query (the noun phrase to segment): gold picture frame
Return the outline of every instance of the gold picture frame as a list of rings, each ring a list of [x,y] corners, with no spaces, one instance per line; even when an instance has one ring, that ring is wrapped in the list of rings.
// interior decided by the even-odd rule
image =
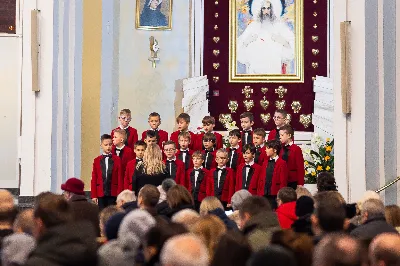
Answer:
[[[172,10],[173,0],[136,0],[136,16],[135,23],[136,29],[145,30],[172,30]],[[154,4],[158,6],[155,8],[150,6]]]
[[[255,0],[251,1],[235,0],[230,0],[229,29],[229,82],[236,83],[250,82],[259,83],[304,83],[304,26],[303,16],[304,0],[294,0],[292,5],[284,9],[282,5],[279,7],[280,0]],[[275,10],[283,15],[279,16],[273,15]],[[271,21],[269,26],[267,19]],[[258,15],[253,16],[253,12]]]

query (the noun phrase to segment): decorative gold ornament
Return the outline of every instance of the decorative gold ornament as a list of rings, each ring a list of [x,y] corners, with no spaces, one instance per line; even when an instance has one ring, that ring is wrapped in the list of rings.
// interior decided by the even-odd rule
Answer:
[[[313,56],[314,54],[315,56],[319,54],[319,49],[312,49]]]
[[[214,30],[218,30],[218,25],[215,25],[214,28]]]
[[[276,90],[275,88],[275,93],[279,95],[278,96],[279,98],[283,98],[286,93],[287,93],[287,89],[282,86],[279,86]]]
[[[300,102],[298,101],[293,101],[291,105],[292,109],[293,109],[294,113],[299,113],[300,109],[301,111],[302,106]]]
[[[260,114],[260,117],[263,124],[267,124],[269,121],[271,117],[271,115],[269,113],[265,114],[261,113],[263,114]]]
[[[218,5],[220,3],[217,1],[215,1],[215,5]]]
[[[318,68],[319,65],[318,62],[312,62],[312,66],[314,69]]]
[[[286,119],[285,117],[285,122],[286,124],[290,124],[292,119],[292,118],[291,114],[287,114]]]
[[[219,117],[219,122],[224,125],[227,123],[229,123],[233,121],[231,114],[220,114]]]
[[[250,98],[251,96],[252,93],[253,95],[253,89],[249,86],[245,86],[242,90],[242,94],[246,95],[245,96],[245,98]]]
[[[300,120],[301,125],[302,123],[304,127],[307,128],[308,128],[311,122],[312,122],[312,118],[311,114],[306,114],[308,115],[302,114],[300,116],[299,122]]]
[[[218,56],[220,52],[219,50],[213,50],[213,54],[216,56]]]
[[[213,68],[217,70],[219,68],[220,64],[218,63],[213,63]]]
[[[313,12],[313,16],[316,17],[317,17],[318,13],[317,15],[317,12]]]
[[[219,14],[217,13],[215,13],[215,18],[218,18],[219,16]]]
[[[218,43],[220,39],[220,37],[213,37],[213,41],[216,43]]]
[[[213,80],[216,84],[219,80],[219,77],[217,76],[213,76]]]
[[[313,42],[317,42],[319,38],[318,36],[312,36],[312,40]]]
[[[250,111],[254,106],[254,101],[252,100],[247,100],[247,99],[243,101],[244,104],[247,111]]]
[[[231,100],[230,102],[229,100],[228,107],[231,112],[232,113],[236,113],[236,111],[238,107],[238,102],[233,100]]]
[[[285,108],[286,104],[285,100],[277,100],[276,102],[275,100],[275,105],[277,109],[281,109],[281,110]]]
[[[317,24],[314,24],[313,28],[316,29],[318,27]]]
[[[269,101],[267,100],[265,96],[264,96],[262,100],[260,100],[260,104],[263,109],[265,110],[267,109],[269,105]]]
[[[261,90],[262,93],[265,94],[268,92],[268,88],[264,87],[262,87]]]

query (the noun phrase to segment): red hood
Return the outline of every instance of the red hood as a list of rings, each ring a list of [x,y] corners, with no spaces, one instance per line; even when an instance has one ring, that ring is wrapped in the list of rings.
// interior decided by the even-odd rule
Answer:
[[[278,218],[282,228],[285,229],[290,228],[292,223],[296,220],[297,220],[297,217],[295,213],[296,204],[295,200],[294,202],[291,202],[280,205],[277,209],[276,212],[278,216]]]

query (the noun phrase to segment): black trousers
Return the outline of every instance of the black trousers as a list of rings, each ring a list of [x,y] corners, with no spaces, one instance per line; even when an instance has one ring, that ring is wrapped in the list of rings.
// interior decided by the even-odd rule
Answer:
[[[116,197],[112,196],[103,196],[98,198],[98,203],[99,209],[100,211],[108,206],[117,204],[116,203]]]
[[[287,187],[293,188],[295,191],[297,188],[297,183],[298,185],[297,181],[293,182],[288,182]]]

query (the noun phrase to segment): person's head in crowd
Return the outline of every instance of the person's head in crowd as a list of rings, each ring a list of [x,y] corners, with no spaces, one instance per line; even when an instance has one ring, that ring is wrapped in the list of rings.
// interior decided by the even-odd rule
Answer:
[[[172,178],[168,178],[164,180],[161,185],[157,187],[160,193],[159,203],[160,203],[166,200],[166,195],[170,188],[176,185],[176,182]]]
[[[243,155],[243,156],[245,163],[249,164],[253,162],[254,162],[254,158],[255,156],[256,150],[255,146],[251,143],[244,145],[242,149]]]
[[[188,149],[191,142],[191,136],[189,132],[185,131],[186,132],[181,132],[178,136],[178,140],[179,146],[181,150],[186,150]]]
[[[117,148],[121,148],[123,147],[127,137],[126,131],[123,129],[116,129],[115,131],[114,129],[113,140],[113,145],[117,147]]]
[[[160,147],[156,144],[149,144],[151,145],[147,145],[147,147],[144,153],[143,161],[144,165],[144,170],[145,174],[150,175],[155,175],[165,173],[166,169],[165,165],[162,159],[162,153]]]
[[[288,115],[287,111],[283,110],[284,109],[280,109],[275,111],[273,119],[275,124],[277,128],[281,128],[283,126],[287,124],[287,115]]]
[[[149,125],[152,130],[157,130],[161,123],[161,119],[160,114],[156,112],[153,112],[149,114],[148,121]]]
[[[314,250],[313,259],[313,266],[332,266],[336,265],[347,266],[356,266],[367,265],[363,263],[364,259],[363,258],[364,254],[363,250],[362,245],[358,240],[348,235],[339,233],[336,233],[325,236],[317,245]]]
[[[14,221],[18,213],[18,210],[15,205],[13,196],[9,191],[4,189],[0,189],[0,227],[1,227],[0,231],[9,231],[11,234]]]
[[[369,191],[364,192],[363,196],[357,202],[358,214],[360,214],[362,209],[362,206],[364,202],[370,199],[375,199],[380,200],[380,198],[379,194],[374,191],[369,190]]]
[[[145,150],[146,150],[147,146],[147,145],[144,141],[141,140],[137,141],[134,145],[134,151],[136,155],[136,158],[139,159],[143,159]]]
[[[205,116],[202,120],[203,129],[205,133],[212,133],[215,126],[215,118],[211,116]]]
[[[116,202],[116,206],[119,208],[123,208],[122,206],[127,203],[136,201],[136,198],[134,192],[130,190],[127,189],[123,191],[117,196]]]
[[[213,215],[207,215],[200,218],[190,229],[191,232],[199,236],[203,240],[207,247],[209,254],[210,261],[212,260],[216,246],[219,241],[221,236],[226,232],[226,227],[224,223],[217,217]]]
[[[239,208],[239,212],[241,223],[241,228],[244,228],[244,225],[253,217],[260,214],[265,213],[273,211],[272,210],[271,206],[266,198],[258,196],[252,196],[247,198],[242,202],[242,203]]]
[[[35,228],[34,233],[35,238],[39,238],[48,230],[53,227],[64,224],[69,223],[72,219],[72,212],[70,206],[64,197],[60,195],[56,195],[52,193],[47,192],[38,195],[37,202],[34,209]]]
[[[211,150],[215,147],[216,141],[216,137],[213,133],[209,132],[204,134],[202,139],[203,145],[206,151],[207,150]]]
[[[165,156],[166,156],[167,160],[172,160],[176,158],[176,154],[177,150],[176,149],[176,145],[174,141],[173,141],[170,140],[165,142],[163,147]]]
[[[120,212],[116,213],[107,220],[105,227],[105,235],[107,239],[108,240],[112,240],[117,238],[118,236],[118,231],[122,222],[123,219],[126,215],[127,214],[123,212]]]
[[[148,145],[155,144],[159,145],[157,144],[159,140],[159,135],[157,131],[149,130],[146,132],[146,136],[144,140],[144,142]]]
[[[370,199],[366,201],[365,201],[362,206],[361,215],[362,223],[365,223],[367,220],[380,217],[384,217],[385,213],[385,209],[384,205],[382,201],[377,199]]]
[[[176,118],[177,128],[179,131],[183,132],[187,131],[190,124],[190,115],[186,113],[182,113]]]
[[[33,235],[34,225],[34,213],[33,209],[28,209],[21,211],[17,216],[13,225],[13,229],[14,233],[25,233],[29,235]]]
[[[204,157],[205,157],[203,153],[202,152],[198,150],[199,151],[195,151],[192,155],[193,167],[196,169],[202,168],[203,163],[204,161]]]
[[[180,185],[176,185],[169,189],[167,193],[167,201],[168,205],[171,209],[175,209],[180,207],[183,206],[193,206],[194,202],[192,196],[189,192],[185,187]]]
[[[162,266],[209,266],[209,259],[208,252],[207,248],[203,242],[198,236],[191,234],[182,234],[171,238],[165,243],[162,249],[160,257],[160,261]]]
[[[266,133],[264,129],[262,128],[258,128],[253,131],[253,143],[256,147],[259,146],[263,146],[265,141]]]
[[[27,259],[29,255],[34,249],[36,245],[36,242],[33,236],[23,233],[14,234],[10,235],[3,239],[2,243],[1,256],[1,266],[20,266],[25,265]]]
[[[283,187],[278,191],[277,198],[277,202],[278,206],[288,203],[297,201],[297,196],[296,192],[293,188],[287,187]]]
[[[216,157],[215,159],[217,163],[217,167],[220,168],[221,168],[225,167],[228,161],[228,153],[223,147],[216,152]]]
[[[251,255],[251,248],[245,236],[237,231],[229,231],[222,235],[216,247],[213,258],[211,262],[210,266],[221,266],[242,265],[246,265],[247,261]]]
[[[314,202],[312,198],[307,196],[301,196],[301,197],[297,199],[296,204],[295,213],[297,217],[302,217],[308,214],[312,214],[314,211]]]
[[[273,266],[283,266],[281,265],[290,266],[297,266],[294,254],[289,250],[280,246],[276,245],[269,245],[263,249],[256,252],[252,255],[247,263],[247,266],[266,266],[264,265]]]
[[[326,172],[322,172],[318,174],[317,181],[317,188],[318,192],[329,191],[337,191],[337,187],[335,179],[332,173]]]
[[[118,118],[118,119],[120,123],[120,127],[123,129],[127,128],[132,119],[131,116],[131,111],[128,109],[122,109]]]
[[[77,178],[69,178],[65,183],[61,185],[61,189],[63,190],[63,194],[66,199],[66,200],[70,200],[74,195],[85,195],[84,188],[84,182],[81,180]]]
[[[279,245],[292,251],[295,256],[298,266],[308,266],[312,264],[312,257],[314,245],[313,243],[313,239],[309,236],[305,234],[297,233],[291,230],[281,230],[273,233],[271,240],[271,244]]]
[[[281,126],[279,132],[280,138],[279,138],[283,146],[289,144],[293,141],[294,131],[292,126],[288,124],[287,124],[283,126]]]
[[[297,198],[300,198],[302,196],[307,196],[311,198],[312,198],[312,195],[310,191],[306,188],[302,186],[298,186],[296,189]]]
[[[400,207],[396,205],[390,205],[385,207],[385,216],[387,223],[388,223],[397,229],[400,229]]]
[[[400,265],[400,238],[399,234],[389,233],[381,234],[374,238],[369,247],[369,258],[371,266],[395,266]]]
[[[319,236],[325,233],[339,232],[343,231],[346,227],[346,219],[345,202],[342,202],[337,195],[339,193],[331,191],[319,193],[314,197],[315,203],[315,210],[311,218],[312,225],[312,229],[315,235]]]
[[[184,225],[184,226],[189,229],[190,228],[199,220],[200,216],[195,210],[189,209],[183,209],[172,216],[171,221],[177,223]]]
[[[109,206],[108,206],[101,211],[99,215],[100,231],[101,236],[104,237],[106,236],[105,229],[107,222],[114,214],[121,212],[121,211],[117,206],[113,205]]]
[[[107,134],[103,134],[100,139],[101,140],[100,145],[101,148],[104,154],[111,154],[113,144],[111,135]]]
[[[241,140],[241,134],[239,130],[240,129],[234,129],[229,132],[229,142],[230,146],[235,148],[238,147],[239,144]]]
[[[253,113],[249,112],[245,112],[240,115],[240,120],[242,129],[246,131],[251,130],[251,129],[254,124],[254,117]]]
[[[175,223],[170,223],[164,222],[166,223],[159,223],[154,227],[149,230],[145,236],[145,239],[143,244],[144,248],[144,254],[147,265],[158,265],[160,258],[160,253],[166,241],[172,237],[178,235],[187,233],[187,229],[183,225]]]
[[[209,197],[204,198],[200,205],[200,209],[199,212],[201,216],[204,216],[208,214],[209,212],[219,208],[223,210],[224,208],[222,204],[218,198],[213,196],[209,196]]]
[[[234,193],[231,199],[231,202],[232,208],[234,211],[239,210],[240,205],[242,204],[245,199],[252,196],[252,195],[249,191],[245,189],[242,189]]]
[[[280,152],[282,146],[281,145],[280,141],[274,140],[268,140],[266,144],[266,154],[271,158],[275,158]]]
[[[322,191],[324,192],[320,192],[313,196],[314,202],[316,205],[320,202],[324,201],[326,199],[331,199],[339,201],[341,204],[345,205],[346,203],[345,199],[343,197],[339,192],[335,191]]]
[[[139,192],[138,195],[138,207],[145,210],[149,211],[149,212],[154,214],[156,212],[155,210],[156,206],[158,203],[160,195],[160,193],[156,186],[148,184],[144,186],[143,186]]]

